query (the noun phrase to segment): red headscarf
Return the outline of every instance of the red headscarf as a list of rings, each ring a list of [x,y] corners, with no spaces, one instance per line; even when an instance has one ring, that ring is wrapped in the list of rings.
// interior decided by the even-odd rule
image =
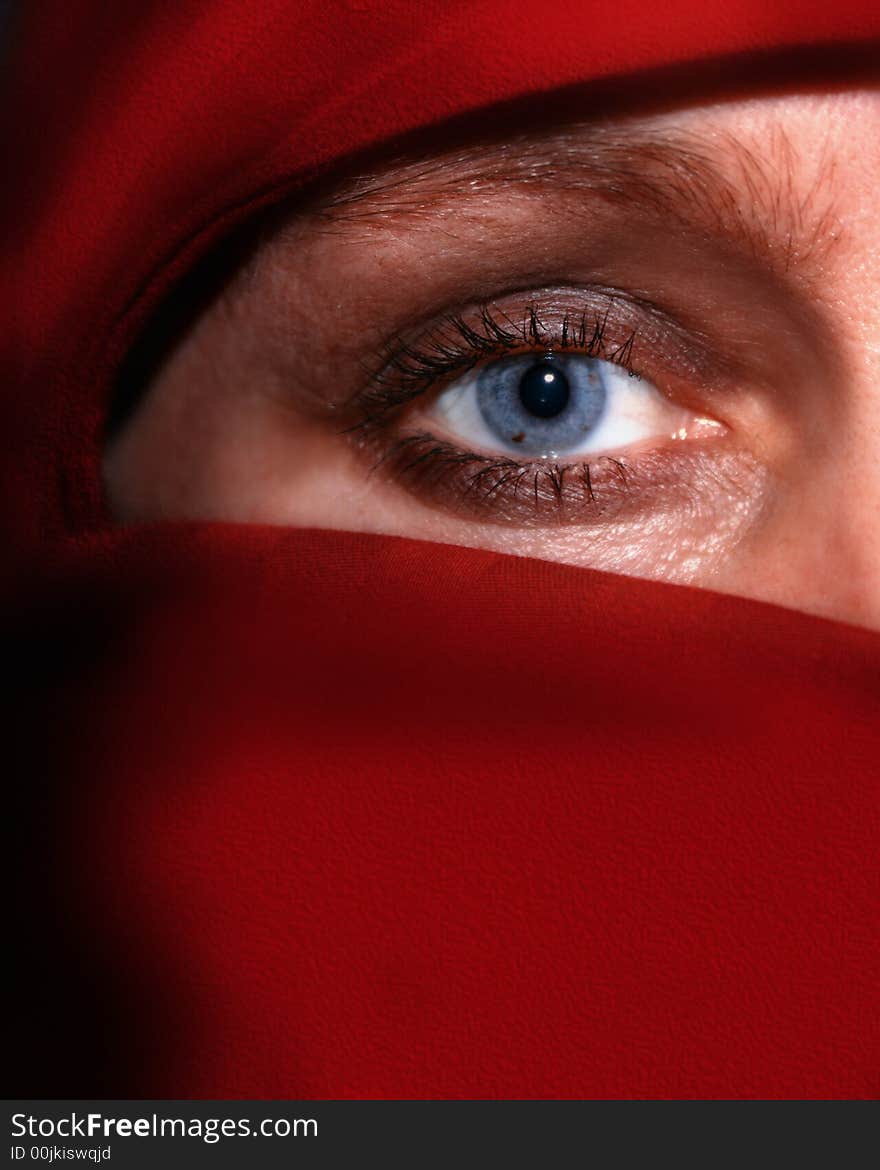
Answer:
[[[335,160],[398,134],[502,101],[574,86],[585,111],[598,99],[591,83],[694,62],[760,62],[768,51],[813,46],[813,60],[880,35],[877,5],[859,0],[760,0],[531,4],[508,0],[342,2],[207,0],[126,4],[41,0],[8,31],[11,75],[4,101],[8,245],[0,264],[6,540],[16,559],[10,595],[17,703],[10,748],[23,851],[17,959],[24,984],[15,1096],[310,1097],[870,1097],[878,1092],[877,762],[880,757],[880,637],[756,603],[539,562],[392,538],[320,532],[166,525],[113,529],[102,506],[97,457],[112,377],[137,332],[174,282],[231,228]]]

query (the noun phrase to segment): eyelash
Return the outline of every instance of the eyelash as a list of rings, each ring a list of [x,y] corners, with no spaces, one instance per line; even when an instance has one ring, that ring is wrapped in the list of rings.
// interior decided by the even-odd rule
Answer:
[[[342,431],[374,456],[370,474],[381,471],[424,492],[439,495],[442,503],[475,512],[480,518],[511,522],[556,517],[574,505],[581,520],[585,511],[607,520],[623,506],[635,479],[634,468],[619,458],[600,456],[593,461],[563,464],[488,455],[462,449],[427,432],[394,435],[393,428],[409,403],[493,358],[525,352],[574,352],[620,365],[633,377],[641,377],[631,362],[638,331],[620,327],[614,316],[615,301],[611,298],[601,313],[590,307],[563,313],[552,329],[546,325],[536,304],[527,305],[519,321],[493,305],[481,305],[470,320],[460,313],[447,314],[415,344],[398,337],[387,349],[378,371],[368,374],[368,385],[352,403],[358,419]]]
[[[600,316],[585,308],[575,317],[566,312],[556,328],[551,330],[544,324],[536,307],[529,304],[520,322],[488,305],[479,308],[475,324],[470,326],[462,314],[448,314],[417,346],[399,339],[393,343],[379,371],[372,376],[370,386],[357,400],[366,417],[357,426],[363,426],[441,383],[471,370],[479,361],[524,351],[549,352],[573,351],[620,365],[633,377],[640,376],[630,363],[636,332],[631,330],[622,343],[612,348],[608,344],[610,307]]]

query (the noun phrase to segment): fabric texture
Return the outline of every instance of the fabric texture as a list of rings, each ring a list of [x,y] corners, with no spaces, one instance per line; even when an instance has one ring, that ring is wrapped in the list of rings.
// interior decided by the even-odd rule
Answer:
[[[401,134],[491,106],[563,91],[584,113],[598,108],[604,84],[694,63],[759,63],[770,50],[873,48],[880,26],[874,3],[560,3],[547,9],[506,0],[434,3],[195,2],[118,4],[41,0],[20,16],[4,93],[7,246],[0,261],[4,540],[13,566],[5,588],[12,690],[9,774],[21,855],[16,920],[21,1035],[14,1041],[14,1096],[307,1097],[874,1097],[879,1087],[877,888],[880,636],[757,603],[512,557],[393,538],[210,525],[112,526],[101,497],[99,451],[114,374],[140,329],[176,281],[230,230],[328,165]]]

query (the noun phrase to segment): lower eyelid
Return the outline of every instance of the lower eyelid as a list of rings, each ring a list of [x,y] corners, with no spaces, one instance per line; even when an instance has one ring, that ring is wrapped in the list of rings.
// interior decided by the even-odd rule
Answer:
[[[402,487],[428,506],[462,518],[522,527],[571,525],[596,526],[636,519],[650,512],[662,514],[681,506],[690,507],[699,485],[717,472],[721,447],[727,447],[717,424],[712,424],[709,437],[694,437],[687,443],[673,441],[618,456],[604,454],[587,461],[523,461],[465,451],[427,432],[419,432],[401,436],[361,435],[360,443],[372,458],[369,474],[395,487]],[[723,460],[729,465],[734,451],[723,451]]]

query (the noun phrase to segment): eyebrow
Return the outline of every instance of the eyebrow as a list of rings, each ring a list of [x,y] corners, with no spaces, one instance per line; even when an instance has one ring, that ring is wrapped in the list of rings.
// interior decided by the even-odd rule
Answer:
[[[643,209],[685,228],[706,230],[730,239],[783,273],[815,257],[840,238],[841,227],[834,200],[833,164],[823,161],[805,186],[802,182],[801,158],[783,126],[777,124],[762,142],[750,142],[725,129],[649,132],[643,128],[594,123],[572,125],[554,133],[516,136],[501,142],[478,144],[426,158],[397,159],[378,169],[346,179],[311,206],[309,214],[331,222],[399,222],[407,217],[431,215],[464,197],[497,205],[498,194],[510,189],[537,189],[547,193],[584,192],[624,206]]]

